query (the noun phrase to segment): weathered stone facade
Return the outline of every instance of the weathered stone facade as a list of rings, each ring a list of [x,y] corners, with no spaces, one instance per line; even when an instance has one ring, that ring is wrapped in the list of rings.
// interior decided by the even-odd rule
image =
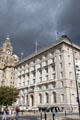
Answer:
[[[72,109],[72,107],[75,111],[77,107],[77,102],[76,85],[75,76],[76,78],[77,77],[79,89],[80,87],[80,81],[79,76],[80,78],[80,71],[79,73],[80,67],[80,47],[70,42],[68,38],[66,36],[62,36],[59,40],[55,42],[51,45],[41,50],[36,53],[34,53],[31,55],[20,61],[15,67],[15,74],[16,72],[15,79],[15,85],[19,90],[23,91],[24,96],[23,97],[23,102],[22,104],[30,107],[53,106],[57,106],[62,107],[68,109]],[[76,72],[76,76],[75,75],[75,70]],[[74,63],[75,61],[75,65],[74,67]],[[16,85],[16,81],[17,79],[17,83]],[[74,52],[74,56],[73,54]]]
[[[0,48],[0,86],[6,86],[13,87],[14,85],[14,76],[15,78],[14,68],[15,64],[19,61],[18,57],[15,55],[13,55],[13,49],[11,45],[11,43],[9,38],[6,38],[5,42],[3,44],[2,48]]]

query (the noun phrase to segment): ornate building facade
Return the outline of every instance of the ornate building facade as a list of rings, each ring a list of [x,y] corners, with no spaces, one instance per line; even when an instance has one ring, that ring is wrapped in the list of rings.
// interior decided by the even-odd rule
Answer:
[[[5,86],[14,87],[14,83],[15,75],[14,68],[15,64],[19,61],[19,58],[15,55],[13,55],[13,49],[11,45],[10,39],[7,37],[5,41],[0,49],[0,86]]]
[[[78,82],[78,86],[80,89],[80,78],[79,80],[80,74],[80,47],[70,42],[68,38],[66,36],[62,36],[61,38],[49,46],[35,53],[34,53],[20,61],[20,62],[16,64],[15,69],[15,84],[14,84],[17,88],[23,92],[23,101],[22,105],[25,105],[31,107],[46,107],[55,106],[62,107],[67,109],[72,108],[75,110],[77,109],[77,101],[76,82],[76,77]],[[74,63],[75,61],[75,65]],[[17,81],[17,85],[16,83]]]

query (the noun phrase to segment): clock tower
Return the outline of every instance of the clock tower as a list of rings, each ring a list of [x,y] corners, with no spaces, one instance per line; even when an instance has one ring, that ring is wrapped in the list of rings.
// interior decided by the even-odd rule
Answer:
[[[11,38],[7,37],[4,43],[2,49],[3,47],[3,53],[7,54],[8,55],[12,55],[13,51],[13,47],[11,45],[10,39]]]
[[[0,79],[1,77],[0,82],[0,86],[7,86],[11,87],[14,86],[14,75],[15,77],[14,73],[15,75],[14,71],[14,67],[15,65],[19,60],[18,56],[13,54],[13,48],[11,44],[10,39],[8,36],[5,40],[5,41],[2,46],[2,48],[0,48]]]

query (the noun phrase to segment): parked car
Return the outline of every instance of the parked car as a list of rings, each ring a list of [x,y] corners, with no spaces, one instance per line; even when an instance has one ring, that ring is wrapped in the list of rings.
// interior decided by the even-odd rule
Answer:
[[[24,111],[22,112],[27,111],[28,108],[25,106],[19,106],[19,109],[21,112]]]
[[[37,107],[31,107],[33,108],[29,107],[28,107],[27,111],[30,112],[38,112],[39,110],[39,108]]]

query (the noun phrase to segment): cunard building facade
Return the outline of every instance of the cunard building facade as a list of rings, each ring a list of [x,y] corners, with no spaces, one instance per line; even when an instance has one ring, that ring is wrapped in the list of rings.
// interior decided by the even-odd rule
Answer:
[[[41,50],[36,52],[25,58],[15,65],[15,85],[19,90],[23,92],[23,101],[22,105],[25,105],[31,107],[46,107],[55,106],[62,107],[67,109],[72,108],[75,110],[77,107],[77,101],[76,82],[76,77],[78,82],[78,86],[80,89],[80,71],[79,73],[80,67],[80,47],[70,42],[67,36],[63,35],[60,39],[53,43],[49,46]]]
[[[19,58],[15,55],[13,55],[13,49],[11,45],[10,39],[8,36],[5,40],[5,41],[0,49],[0,86],[3,86],[14,87],[15,73],[14,68],[15,64],[19,61]]]

